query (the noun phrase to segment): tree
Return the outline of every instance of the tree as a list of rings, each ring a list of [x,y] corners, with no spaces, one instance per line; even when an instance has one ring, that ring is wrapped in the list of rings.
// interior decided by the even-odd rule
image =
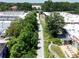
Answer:
[[[12,36],[9,40],[8,44],[7,42],[9,50],[11,49],[13,45],[17,43],[17,38],[13,37]]]
[[[26,16],[25,19],[20,21],[19,23],[20,25],[18,26],[21,26],[17,28],[20,29],[19,34],[16,38],[16,35],[17,31],[15,27],[18,27],[16,25],[18,24],[13,23],[12,26],[16,26],[11,29],[15,30],[10,33],[15,33],[15,35],[9,34],[15,37],[12,37],[8,43],[9,51],[10,56],[9,57],[19,58],[22,57],[22,58],[29,57],[27,58],[32,57],[36,57],[37,53],[36,52],[38,40],[38,35],[37,30],[38,26],[37,23],[36,14],[34,11],[32,14],[32,12]],[[11,28],[7,29],[10,30],[10,29]],[[36,26],[37,26],[37,27],[36,28]],[[13,42],[12,43],[12,41],[13,41]]]
[[[27,27],[26,25],[26,29],[25,27],[21,32],[20,35],[17,40],[17,43],[13,45],[10,51],[10,55],[11,53],[10,57],[18,57],[16,58],[21,57],[22,57],[23,54],[23,58],[25,54],[22,52],[26,51],[26,53],[28,56],[27,52],[33,50],[31,49],[36,49],[38,37],[37,34],[32,31],[32,28],[29,23]],[[34,52],[35,54],[37,53],[35,52]],[[32,52],[31,51],[31,53],[32,53]]]
[[[53,4],[52,1],[45,1],[43,5],[42,6],[42,10],[48,12],[46,11],[50,12],[54,10]]]
[[[32,10],[32,5],[29,3],[23,2],[25,3],[17,3],[16,5],[18,6],[18,10],[21,10],[28,11]]]
[[[53,38],[52,42],[55,44],[60,45],[62,44],[62,41],[58,38]]]
[[[29,11],[32,10],[32,4],[30,3],[25,3],[27,2],[21,3],[6,3],[0,2],[0,11],[4,11],[11,10],[10,8],[15,5],[17,6],[17,10],[25,11]]]
[[[38,31],[38,25],[36,17],[36,12],[34,11],[32,12],[30,12],[30,14],[26,16],[24,21],[23,22],[23,26],[24,26],[28,25],[26,24],[30,22],[34,27],[35,32],[37,29]]]
[[[30,50],[32,51],[28,51],[28,53],[23,54],[22,57],[25,58],[36,58],[36,55],[38,54],[34,53],[37,51],[34,49]]]
[[[6,35],[9,36],[15,36],[15,37],[19,36],[19,34],[21,30],[21,25],[19,21],[17,20],[19,19],[17,19],[13,21],[10,26],[6,31]]]
[[[10,51],[10,57],[12,58],[16,58],[14,57],[18,58],[21,57],[21,53],[23,50],[23,46],[22,45],[24,44],[20,44],[16,43],[18,44],[13,45]]]
[[[65,25],[64,20],[65,19],[61,16],[60,15],[59,13],[53,13],[53,15],[49,16],[47,19],[47,25],[49,32],[52,36],[57,37],[57,36],[61,31],[62,33],[63,26]]]
[[[49,12],[54,11],[76,11],[74,10],[78,9],[79,5],[79,3],[75,3],[63,2],[53,2],[50,0],[46,1],[42,4],[42,10],[45,11]]]

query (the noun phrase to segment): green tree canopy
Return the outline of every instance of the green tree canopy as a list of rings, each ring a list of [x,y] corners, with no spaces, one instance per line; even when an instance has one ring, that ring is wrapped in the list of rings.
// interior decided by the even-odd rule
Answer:
[[[25,58],[26,57],[30,58],[28,57],[36,57],[37,53],[36,55],[36,52],[38,40],[38,32],[37,34],[38,27],[37,23],[36,14],[35,12],[30,12],[25,18],[24,20],[19,21],[19,23],[15,22],[17,23],[13,22],[12,21],[10,28],[7,29],[10,30],[6,33],[10,33],[12,34],[8,34],[11,36],[12,36],[12,37],[8,43],[9,50],[10,56],[9,57],[17,58],[21,57]],[[18,32],[18,36],[16,38],[16,36]]]
[[[61,16],[60,15],[59,13],[53,13],[52,15],[47,18],[47,25],[48,29],[51,34],[51,35],[56,37],[61,31],[62,33],[63,26],[65,25],[64,20],[65,19]]]

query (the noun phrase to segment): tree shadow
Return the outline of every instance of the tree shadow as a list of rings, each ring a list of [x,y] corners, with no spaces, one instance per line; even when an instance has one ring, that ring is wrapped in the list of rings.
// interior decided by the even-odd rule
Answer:
[[[63,30],[62,33],[63,34],[59,34],[58,33],[57,38],[65,38],[69,35],[66,29],[61,29]]]
[[[38,49],[42,48],[40,47],[36,48]]]

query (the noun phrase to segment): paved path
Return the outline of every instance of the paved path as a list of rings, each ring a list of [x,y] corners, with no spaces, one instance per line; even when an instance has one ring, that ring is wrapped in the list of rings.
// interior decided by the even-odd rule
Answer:
[[[37,18],[39,26],[39,33],[38,31],[39,38],[38,43],[39,41],[38,45],[39,49],[37,51],[37,58],[44,58],[44,43],[43,30],[42,25],[40,23],[39,14],[37,14]]]
[[[59,58],[59,55],[51,49],[51,46],[55,45],[51,42],[48,47],[49,50],[51,54],[55,56],[55,58]]]

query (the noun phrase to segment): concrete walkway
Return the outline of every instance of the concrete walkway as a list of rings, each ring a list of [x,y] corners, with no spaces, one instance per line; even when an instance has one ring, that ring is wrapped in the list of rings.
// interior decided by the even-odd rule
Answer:
[[[39,14],[37,14],[37,19],[39,26],[38,24],[39,28],[39,33],[38,31],[39,38],[38,42],[39,42],[37,46],[40,48],[37,50],[37,58],[44,58],[44,40],[43,33],[43,29],[41,23],[40,24]]]
[[[51,54],[55,56],[55,58],[59,58],[59,55],[51,49],[51,46],[55,45],[51,42],[48,47],[49,50]]]

